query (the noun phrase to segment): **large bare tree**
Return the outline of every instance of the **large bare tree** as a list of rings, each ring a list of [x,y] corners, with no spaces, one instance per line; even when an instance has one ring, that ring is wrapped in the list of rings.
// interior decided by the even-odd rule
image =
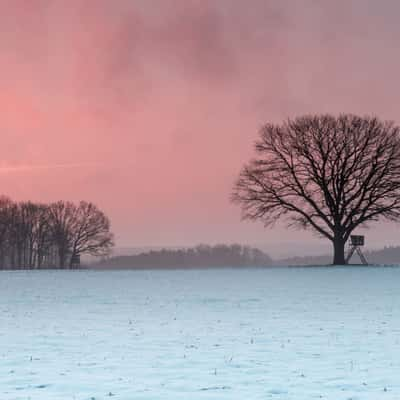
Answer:
[[[241,205],[244,218],[263,221],[266,227],[283,218],[289,226],[310,229],[333,243],[334,253],[333,265],[345,264],[345,243],[355,228],[381,218],[395,221],[400,220],[400,129],[391,122],[385,122],[373,117],[361,117],[345,114],[337,117],[330,115],[304,116],[288,120],[280,125],[268,124],[261,129],[260,136],[255,145],[256,156],[243,168],[234,188],[232,197],[233,201]]]

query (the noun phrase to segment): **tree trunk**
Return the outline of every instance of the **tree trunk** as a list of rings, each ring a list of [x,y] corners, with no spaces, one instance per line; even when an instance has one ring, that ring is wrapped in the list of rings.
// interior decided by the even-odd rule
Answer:
[[[333,265],[344,265],[346,264],[345,257],[345,242],[343,238],[339,237],[340,238],[334,238],[333,243],[334,250],[334,254]]]
[[[66,258],[64,249],[60,248],[58,253],[59,255],[59,268],[64,269],[65,267],[66,262]]]

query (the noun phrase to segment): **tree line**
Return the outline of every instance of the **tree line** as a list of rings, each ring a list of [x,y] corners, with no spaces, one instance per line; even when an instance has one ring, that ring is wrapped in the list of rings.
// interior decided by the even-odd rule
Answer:
[[[232,245],[225,245],[221,244],[216,246],[202,245],[193,248],[181,249],[164,249],[157,251],[152,251],[135,255],[113,257],[108,260],[104,260],[94,266],[97,268],[111,268],[132,269],[155,268],[159,269],[166,268],[192,268],[215,267],[244,267],[248,266],[255,267],[267,266],[272,264],[272,259],[266,254],[258,249],[236,244]]]
[[[110,222],[107,216],[93,203],[82,201],[77,204],[67,201],[60,201],[49,204],[36,203],[29,201],[15,202],[6,197],[0,197],[0,269],[18,269],[73,268],[80,265],[80,256],[87,254],[97,256],[103,256],[109,253],[113,245],[113,235],[110,230]]]
[[[400,246],[385,246],[383,249],[367,250],[363,253],[371,265],[388,265],[386,266],[397,265],[400,263]],[[276,261],[276,265],[285,266],[317,266],[330,264],[331,256],[328,254],[323,254],[319,255],[297,256],[284,258]],[[351,261],[355,264],[360,264],[361,260],[356,256],[354,256]]]

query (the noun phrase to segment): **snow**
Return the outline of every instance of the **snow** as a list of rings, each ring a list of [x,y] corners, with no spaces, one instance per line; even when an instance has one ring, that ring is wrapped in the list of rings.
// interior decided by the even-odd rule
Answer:
[[[135,400],[260,399],[400,399],[400,268],[358,267],[325,268],[230,269],[179,271],[49,271],[0,273],[0,400],[95,399]]]

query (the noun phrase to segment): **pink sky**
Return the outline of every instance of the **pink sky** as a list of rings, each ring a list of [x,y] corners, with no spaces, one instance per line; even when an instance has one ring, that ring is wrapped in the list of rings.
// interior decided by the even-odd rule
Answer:
[[[51,201],[61,199],[94,201],[110,216],[119,246],[172,245],[225,242],[261,244],[273,254],[280,242],[297,241],[301,244],[313,238],[311,234],[287,231],[281,226],[266,231],[260,225],[241,222],[239,209],[228,202],[232,184],[243,162],[249,158],[258,128],[266,121],[278,122],[287,117],[304,113],[325,112],[373,113],[398,122],[400,54],[398,48],[400,33],[398,2],[365,0],[322,2],[314,1],[154,0],[95,0],[0,0],[0,114],[1,145],[0,178],[2,192],[17,200]],[[398,227],[381,224],[368,234],[378,245],[397,242],[390,234],[398,235]]]

